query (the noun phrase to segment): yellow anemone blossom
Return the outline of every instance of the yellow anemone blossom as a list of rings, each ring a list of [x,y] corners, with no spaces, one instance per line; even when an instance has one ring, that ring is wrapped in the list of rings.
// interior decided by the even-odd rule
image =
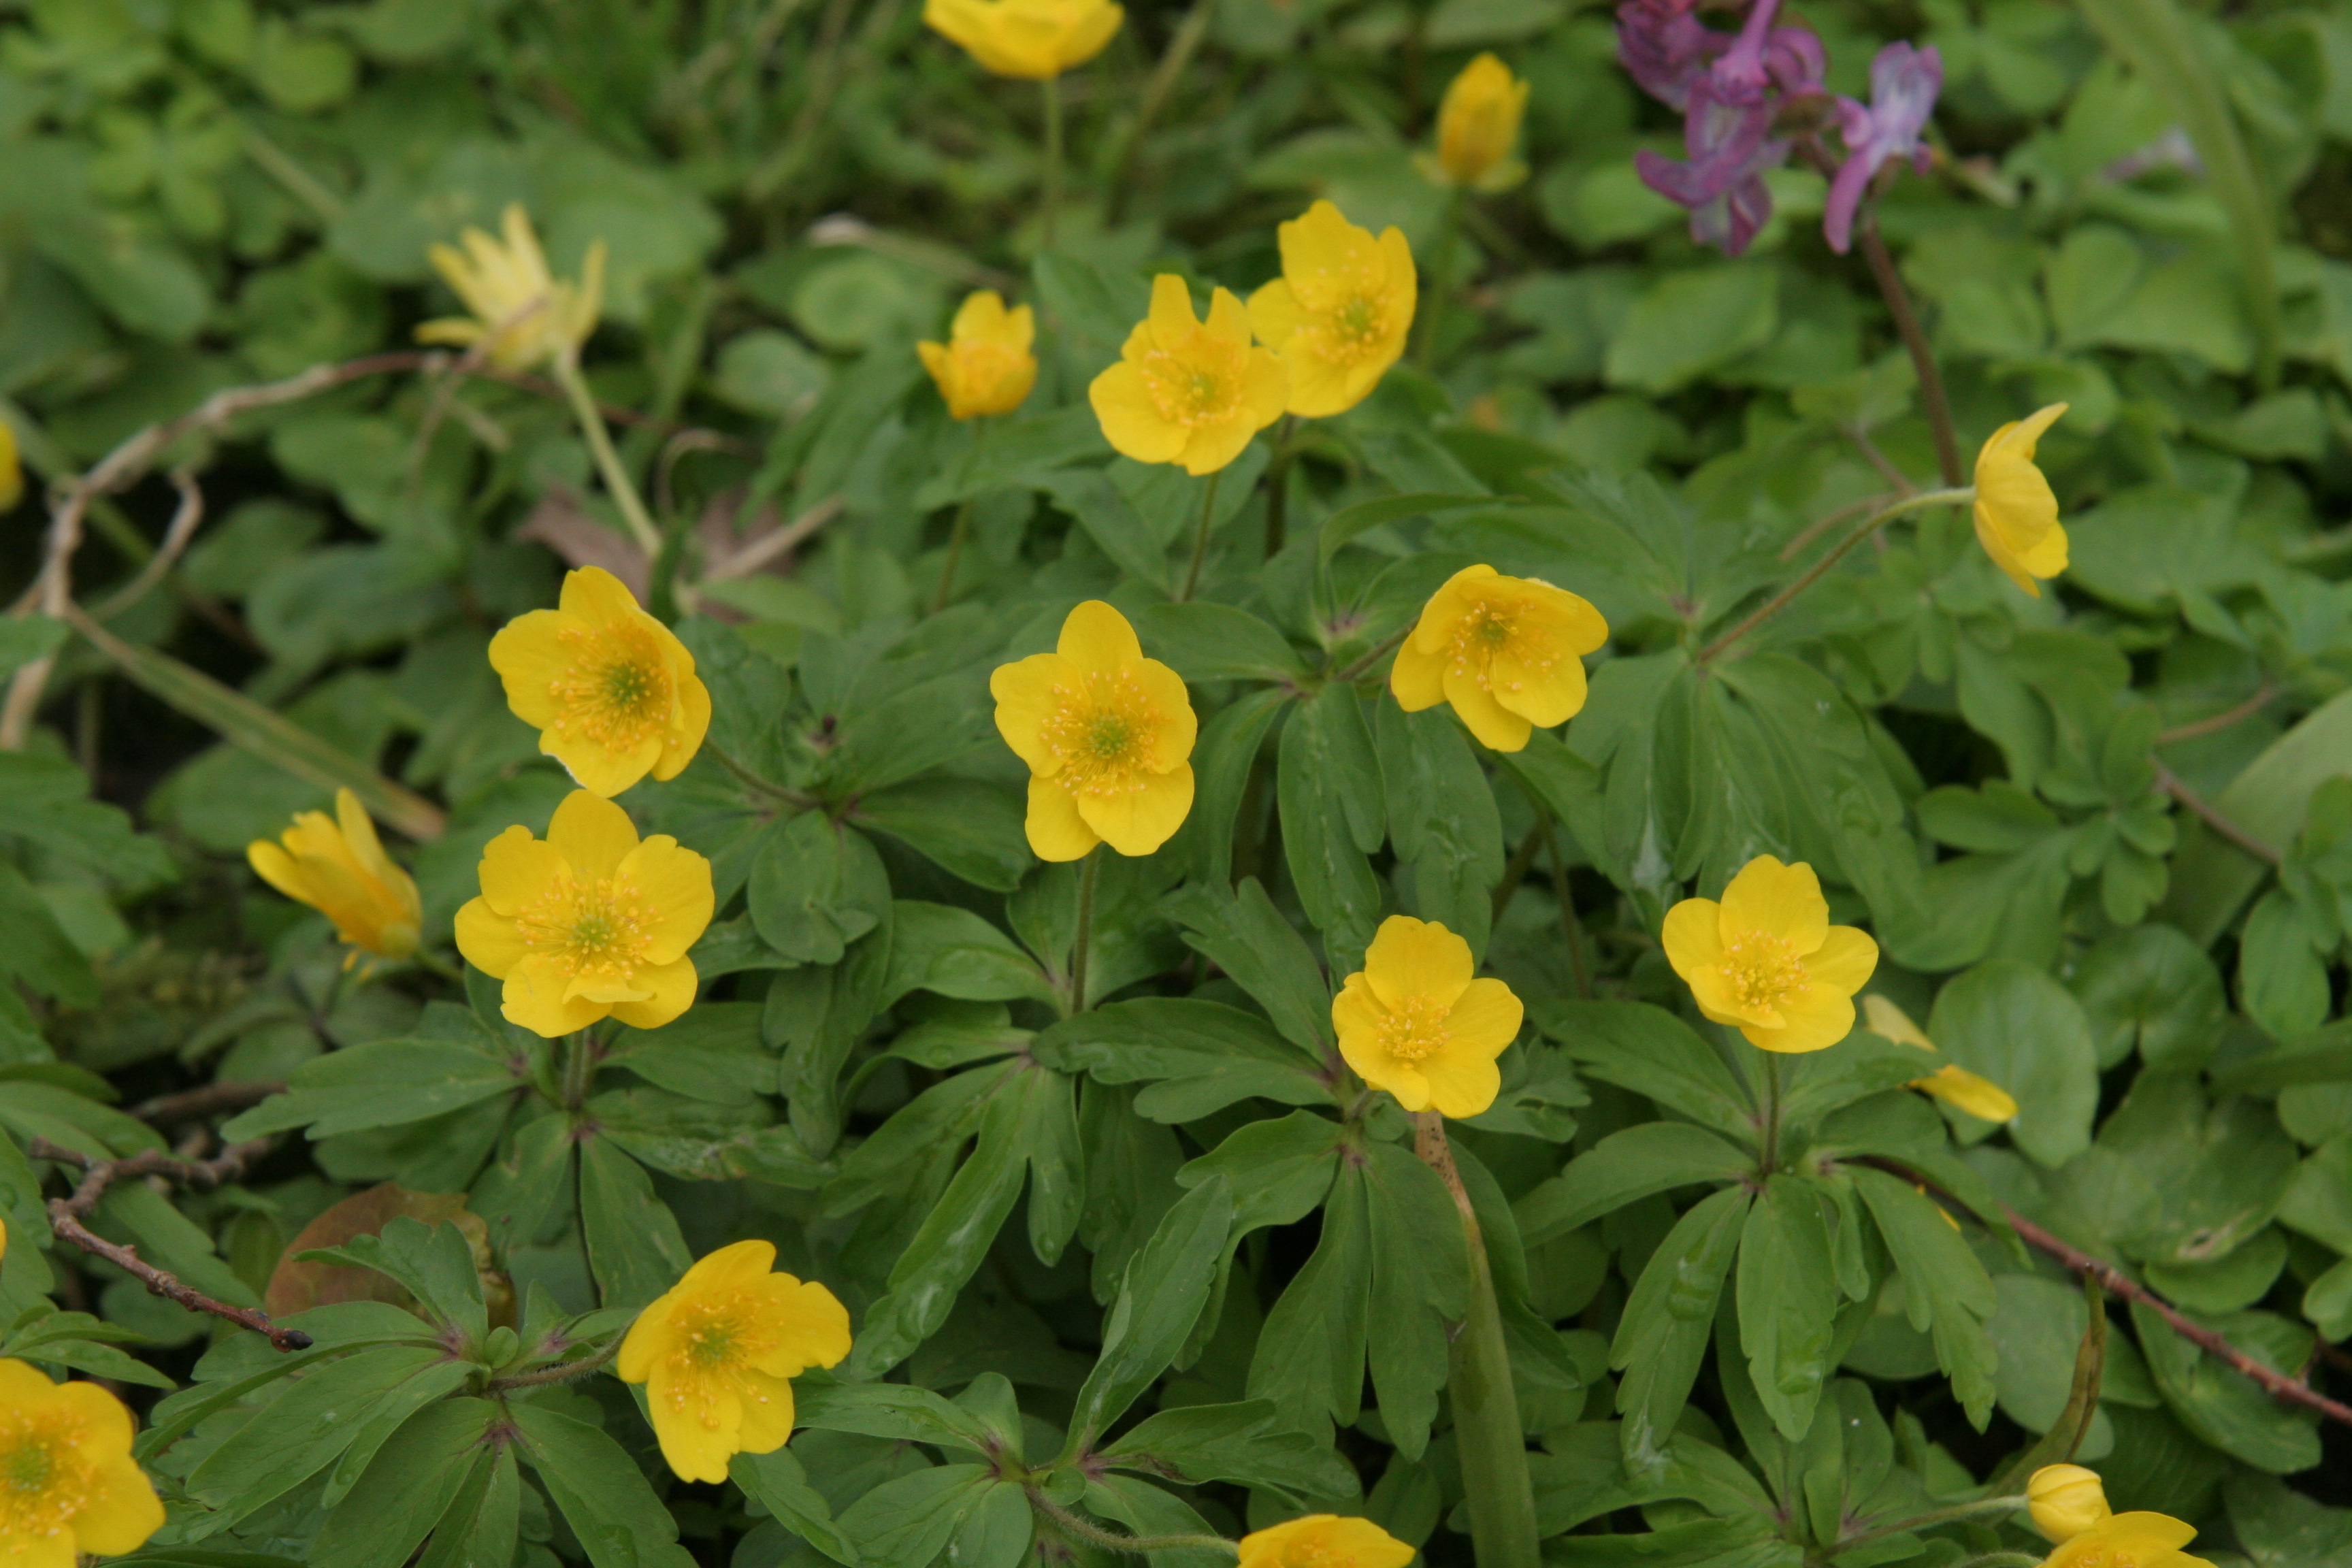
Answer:
[[[2185,1522],[2159,1513],[2140,1511],[2110,1515],[2055,1547],[2043,1561],[2042,1568],[2214,1568],[2210,1562],[2179,1550],[2195,1538],[2197,1531]]]
[[[1999,428],[1981,448],[1975,468],[1974,527],[1979,542],[1995,564],[2030,595],[2039,597],[2042,592],[2034,579],[2054,577],[2068,565],[2068,540],[2059,521],[2057,500],[2046,479],[2033,462],[2039,437],[2067,410],[2068,404],[2046,406],[2022,421],[2013,421]]]
[[[1039,366],[1032,352],[1034,336],[1034,310],[1026,304],[1007,310],[1001,294],[985,289],[968,295],[951,321],[949,343],[918,342],[918,353],[947,404],[951,416],[959,420],[1012,413],[1021,405],[1034,386]]]
[[[22,496],[24,486],[17,441],[12,427],[4,420],[0,420],[0,513],[14,508]]]
[[[1087,601],[1070,611],[1055,651],[996,668],[990,679],[997,727],[1009,746],[1031,770],[1025,828],[1032,849],[1045,861],[1076,860],[1105,841],[1122,856],[1149,856],[1178,830],[1192,805],[1195,781],[1189,762],[1198,728],[1182,679],[1166,665],[1144,657],[1133,627],[1115,607],[1099,601]]]
[[[2027,1490],[2030,1516],[2036,1530],[2052,1542],[2062,1544],[2112,1517],[2099,1476],[2088,1469],[2070,1463],[2041,1467],[2030,1478]]]
[[[1123,20],[1123,7],[1105,0],[927,0],[923,19],[933,29],[962,47],[985,69],[1001,76],[1026,79],[1050,79],[1094,58],[1115,36]]]
[[[642,840],[623,808],[587,791],[574,791],[557,807],[543,841],[518,824],[488,843],[479,868],[480,895],[462,907],[455,920],[457,946],[469,963],[503,983],[502,1011],[506,1019],[549,1038],[577,1031],[608,1016],[636,1028],[659,1028],[687,1010],[697,995],[698,972],[687,954],[713,916],[714,896],[709,862],[665,834]]]
[[[342,941],[353,948],[346,965],[362,951],[389,959],[404,959],[418,950],[422,910],[415,880],[384,854],[371,817],[350,789],[338,789],[335,818],[317,811],[299,813],[278,841],[255,840],[247,847],[248,860],[255,871],[279,892],[328,916]]]
[[[1525,165],[1509,157],[1520,128],[1529,84],[1514,77],[1508,67],[1492,53],[1481,53],[1450,84],[1441,104],[1434,169],[1424,161],[1423,168],[1445,183],[1491,192],[1508,188],[1525,176]]]
[[[703,742],[710,719],[710,699],[689,651],[660,621],[640,608],[628,588],[608,572],[590,565],[566,574],[557,609],[529,612],[509,623],[491,641],[488,659],[501,678],[509,706],[522,721],[541,731],[540,750],[560,761],[580,786],[609,798],[638,783],[649,771],[658,781],[673,778],[688,763]]]
[[[556,358],[574,355],[597,325],[604,290],[606,248],[601,239],[589,247],[579,283],[553,279],[530,219],[520,204],[509,204],[502,216],[502,240],[470,226],[460,235],[465,249],[436,244],[428,252],[430,262],[472,314],[427,321],[416,329],[417,341],[471,348],[487,341],[488,360],[504,370],[523,372]]]
[[[1249,300],[1248,311],[1255,335],[1285,359],[1291,374],[1288,413],[1320,418],[1346,411],[1370,394],[1403,351],[1415,311],[1417,279],[1409,245],[1401,230],[1391,226],[1376,240],[1370,231],[1349,224],[1332,202],[1318,199],[1302,217],[1277,226],[1284,275],[1259,289]]]
[[[2006,1123],[2018,1114],[2018,1104],[2006,1089],[1955,1064],[1945,1064],[1930,1075],[1913,1080],[1909,1086],[1948,1102],[1970,1115],[1997,1123]],[[1899,1007],[1883,995],[1872,994],[1862,998],[1866,1027],[1887,1040],[1937,1054],[1938,1047]]]
[[[1317,1513],[1246,1534],[1238,1544],[1239,1562],[1235,1568],[1403,1568],[1414,1560],[1415,1548],[1395,1539],[1368,1519]]]
[[[792,1435],[795,1405],[790,1379],[811,1367],[833,1367],[853,1344],[847,1311],[824,1285],[772,1271],[777,1249],[766,1240],[740,1241],[708,1255],[690,1268],[677,1285],[643,1310],[624,1340],[615,1370],[625,1382],[646,1384],[647,1407],[664,1458],[677,1475],[688,1481],[723,1482],[733,1453],[768,1454],[783,1446]]]
[[[1363,970],[1348,976],[1331,1006],[1331,1017],[1345,1061],[1371,1087],[1387,1090],[1409,1111],[1431,1110],[1456,1119],[1477,1115],[1492,1104],[1501,1082],[1496,1059],[1519,1033],[1523,1005],[1501,980],[1476,978],[1468,942],[1442,924],[1400,915],[1386,918],[1366,952]]]
[[[119,1554],[135,1552],[164,1523],[165,1511],[150,1480],[131,1458],[133,1418],[121,1402],[91,1382],[54,1383],[25,1361],[0,1358],[0,1561],[15,1568],[74,1568],[79,1554]]]
[[[1843,1039],[1854,1026],[1853,994],[1866,983],[1878,960],[1876,942],[1858,929],[1828,924],[1828,908],[1812,868],[1803,861],[1787,866],[1768,854],[1750,860],[1725,889],[1722,900],[1689,899],[1677,903],[1666,915],[1662,940],[1671,965],[1691,988],[1701,1012],[1713,1022],[1737,1026],[1750,1043],[1774,1052],[1799,1053],[1823,1049]]]
[[[1155,279],[1149,315],[1133,329],[1122,350],[1122,361],[1103,371],[1089,386],[1089,398],[1106,438],[1121,454],[1145,463],[1179,463],[1196,477],[1230,465],[1258,431],[1281,416],[1288,403],[1291,377],[1284,359],[1266,348],[1253,346],[1249,315],[1235,296],[1222,288],[1214,289],[1206,322],[1196,318],[1188,288],[1179,276],[1161,274]]]
[[[1598,649],[1610,635],[1605,620],[1585,599],[1542,581],[1505,576],[1484,564],[1462,569],[1432,595],[1412,631],[1396,652],[1390,686],[1403,710],[1418,711],[1446,701],[1474,735],[1492,750],[1514,752],[1526,747],[1532,729],[1559,725],[1582,709],[1588,689],[1581,657]]]

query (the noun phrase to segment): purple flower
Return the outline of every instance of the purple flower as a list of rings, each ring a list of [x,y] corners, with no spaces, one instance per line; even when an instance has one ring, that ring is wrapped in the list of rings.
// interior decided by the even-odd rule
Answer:
[[[1620,61],[1643,89],[1678,111],[1685,109],[1691,84],[1706,71],[1711,62],[1732,46],[1732,38],[1702,26],[1691,14],[1697,0],[1629,0],[1618,9]]]
[[[1745,103],[1721,101],[1714,78],[1705,75],[1691,84],[1685,123],[1686,163],[1669,160],[1644,149],[1635,153],[1636,170],[1645,184],[1691,211],[1691,234],[1696,243],[1715,245],[1734,257],[1743,252],[1770,214],[1770,198],[1760,175],[1786,159],[1789,143],[1769,136],[1775,110],[1760,94]]]
[[[1919,135],[1934,108],[1944,78],[1939,54],[1933,46],[1918,50],[1906,41],[1885,45],[1871,66],[1872,103],[1867,107],[1847,97],[1837,100],[1840,133],[1849,153],[1832,182],[1824,215],[1824,233],[1834,251],[1843,255],[1850,247],[1852,226],[1860,202],[1874,177],[1888,162],[1906,158],[1924,174],[1930,156]]]

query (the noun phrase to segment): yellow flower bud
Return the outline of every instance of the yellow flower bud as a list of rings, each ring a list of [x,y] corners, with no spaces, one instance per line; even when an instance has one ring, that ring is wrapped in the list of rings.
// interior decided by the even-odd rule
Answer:
[[[1525,176],[1525,165],[1509,158],[1522,121],[1528,88],[1495,54],[1484,53],[1472,61],[1451,83],[1440,107],[1436,165],[1445,182],[1489,192],[1507,188]]]
[[[470,226],[460,235],[465,250],[436,244],[427,252],[432,264],[472,314],[425,322],[415,330],[418,342],[471,347],[488,341],[488,358],[502,369],[521,372],[577,351],[594,330],[601,309],[606,251],[602,240],[589,247],[580,283],[554,279],[527,214],[520,204],[509,204],[502,216],[502,240]]]
[[[997,75],[1024,79],[1049,79],[1090,59],[1115,36],[1123,19],[1123,7],[1105,0],[927,0],[923,20],[934,30],[963,47],[982,67]]]
[[[0,420],[0,514],[11,510],[21,498],[24,487],[17,441],[12,427],[4,420]]]
[[[403,959],[415,952],[420,943],[421,905],[415,881],[383,852],[371,818],[350,789],[338,790],[336,817],[316,811],[300,813],[278,841],[257,840],[248,845],[247,857],[254,870],[279,892],[328,916],[344,943],[383,958]]]
[[[2109,1518],[2111,1513],[2099,1476],[2088,1469],[2070,1463],[2043,1467],[2033,1473],[2028,1483],[2029,1511],[2035,1528],[2050,1541],[2062,1544]]]
[[[952,417],[958,420],[1012,413],[1021,405],[1034,386],[1039,366],[1034,355],[1034,323],[1033,308],[1025,304],[1008,310],[995,290],[979,290],[967,297],[951,321],[949,342],[921,342],[917,346],[919,357],[940,390]]]
[[[2068,565],[2068,540],[2058,518],[2058,504],[2050,485],[2033,460],[2039,437],[2069,406],[2062,404],[2046,406],[2024,420],[2003,425],[1984,445],[1976,462],[1973,520],[1978,540],[1994,563],[2029,595],[2042,596],[2035,579],[2054,577]]]

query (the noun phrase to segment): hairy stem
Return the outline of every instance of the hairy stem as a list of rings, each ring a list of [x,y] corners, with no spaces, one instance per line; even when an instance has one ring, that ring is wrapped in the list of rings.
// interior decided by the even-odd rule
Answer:
[[[1876,282],[1914,363],[1922,395],[1922,401],[1935,441],[1941,477],[1946,487],[1961,486],[1965,472],[1949,404],[1932,349],[1880,232],[1874,204],[1857,226],[1861,244]]]
[[[2026,1510],[2029,1500],[2022,1496],[2000,1496],[1956,1505],[1881,1526],[1863,1533],[1843,1537],[1834,1543],[1834,1550],[1841,1555],[1863,1546],[1891,1536],[1985,1515],[2011,1513]]]
[[[1780,1135],[1782,1113],[1782,1088],[1779,1053],[1766,1051],[1764,1055],[1766,1087],[1765,1114],[1761,1135],[1760,1158],[1760,1173],[1767,1179],[1778,1170]]]
[[[651,562],[662,553],[663,539],[612,442],[606,425],[574,357],[567,352],[553,361],[554,380],[565,394],[606,488],[635,540]]]
[[[1202,42],[1214,13],[1214,0],[1194,0],[1145,87],[1134,123],[1126,133],[1111,163],[1105,196],[1107,227],[1117,222],[1129,184],[1128,174],[1134,154],[1182,73]]]
[[[625,1332],[616,1331],[611,1335],[606,1343],[592,1355],[576,1361],[557,1363],[532,1371],[493,1379],[484,1391],[495,1394],[516,1389],[573,1381],[590,1374],[605,1365],[617,1355],[625,1337]]]
[[[1265,477],[1266,495],[1266,514],[1265,536],[1265,557],[1270,560],[1281,552],[1286,542],[1288,475],[1295,457],[1292,442],[1297,416],[1286,414],[1277,429]]]
[[[1085,856],[1078,891],[1077,922],[1071,971],[1071,1013],[1084,1012],[1088,1005],[1088,973],[1097,879],[1102,851],[1099,845]]]
[[[1127,1535],[1103,1530],[1045,1497],[1041,1490],[1032,1486],[1025,1492],[1034,1510],[1057,1531],[1074,1540],[1114,1552],[1135,1554],[1182,1549],[1220,1549],[1238,1554],[1238,1545],[1223,1536],[1192,1534],[1150,1537]]]
[[[1061,200],[1064,156],[1062,104],[1057,76],[1047,76],[1041,80],[1044,110],[1045,163],[1041,220],[1041,250],[1051,250],[1055,244],[1057,214]]]
[[[959,508],[954,520],[939,584],[930,605],[930,613],[937,614],[946,607],[951,597],[958,566],[970,528],[973,504],[968,498]]]
[[[1958,505],[1973,500],[1975,491],[1971,486],[1920,493],[1896,500],[1874,514],[1802,574],[1744,620],[1706,645],[1697,656],[1697,662],[1706,665],[1786,607],[1831,570],[1848,552],[1890,521],[1907,513],[1938,505]]]
[[[1206,554],[1214,517],[1215,503],[1223,470],[1217,470],[1209,476],[1199,521],[1193,552],[1182,590],[1176,596],[1177,603],[1189,602],[1197,589]]]

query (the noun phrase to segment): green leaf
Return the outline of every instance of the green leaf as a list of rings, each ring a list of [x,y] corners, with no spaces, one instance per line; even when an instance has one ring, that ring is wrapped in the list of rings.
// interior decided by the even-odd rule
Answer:
[[[76,1007],[96,1007],[100,996],[98,980],[88,961],[61,927],[48,903],[11,861],[0,860],[0,927],[8,932],[9,940],[0,945],[0,972],[16,976],[34,990]]]
[[[2247,1016],[2275,1038],[2285,1039],[2307,1033],[2326,1020],[2331,1009],[2333,986],[2322,947],[2333,948],[2331,934],[2318,928],[2287,890],[2273,889],[2257,901],[2246,921],[2240,944],[2239,1000]]]
[[[1652,1254],[1631,1294],[1610,1353],[1610,1366],[1624,1373],[1617,1391],[1623,1463],[1629,1475],[1654,1476],[1667,1464],[1668,1447],[1690,1394],[1711,1332],[1721,1291],[1738,1248],[1749,1210],[1750,1194],[1736,1185],[1713,1194],[1685,1212]]]
[[[958,1404],[923,1387],[885,1383],[839,1384],[811,1380],[796,1387],[795,1425],[816,1429],[857,1433],[887,1440],[962,1447],[991,1455],[1002,1443],[986,1423]]]
[[[761,1093],[776,1093],[776,1063],[761,1037],[761,1007],[756,1004],[705,1001],[658,1031],[618,1029],[600,1061],[600,1068],[620,1068],[660,1088],[713,1104],[740,1104]]]
[[[389,1220],[378,1234],[357,1236],[336,1247],[309,1250],[297,1255],[296,1260],[370,1268],[398,1283],[425,1307],[436,1321],[456,1331],[467,1347],[478,1346],[489,1332],[480,1278],[471,1247],[460,1227],[450,1222],[429,1226],[404,1215]]]
[[[848,943],[874,930],[888,914],[889,884],[877,854],[860,832],[834,824],[821,812],[806,812],[770,830],[755,860],[748,883],[749,909],[753,923],[768,945],[794,963],[829,965],[840,963]]]
[[[969,910],[934,903],[896,900],[893,910],[893,939],[881,1005],[888,1006],[917,988],[954,998],[988,1001],[1026,998],[1052,1004],[1057,994],[1035,961],[1005,934]]]
[[[2168,1409],[2195,1436],[2256,1469],[2284,1475],[2320,1463],[2319,1413],[2277,1402],[2252,1381],[2175,1332],[2150,1306],[2135,1300],[2131,1313],[2149,1369]],[[2292,1377],[2307,1363],[2315,1339],[2311,1329],[2273,1314],[2248,1310],[2199,1321],[2252,1358]]]
[[[1248,1398],[1271,1400],[1281,1412],[1286,1425],[1319,1435],[1334,1421],[1352,1425],[1360,1409],[1370,1307],[1367,1281],[1372,1267],[1372,1242],[1366,1183],[1360,1179],[1335,1181],[1324,1207],[1317,1247],[1265,1317],[1251,1362],[1246,1388]]]
[[[1326,518],[1318,532],[1318,552],[1319,561],[1327,564],[1345,543],[1374,527],[1463,507],[1495,505],[1496,498],[1481,493],[1415,492],[1371,499],[1338,509]]]
[[[2002,1413],[2029,1432],[2046,1435],[2057,1426],[2068,1409],[2079,1345],[2090,1321],[2083,1291],[2074,1285],[2036,1276],[2004,1274],[1993,1278],[2000,1306],[1984,1326],[1999,1358],[1995,1374],[1996,1399]],[[2095,1460],[2111,1449],[2113,1438],[2110,1424],[2095,1414],[2081,1453]]]
[[[11,677],[22,666],[53,655],[63,646],[70,634],[66,623],[37,613],[0,620],[0,677]]]
[[[861,1495],[837,1518],[841,1530],[858,1546],[863,1561],[871,1564],[929,1563],[938,1557],[966,1518],[999,1485],[992,1467],[955,1463],[926,1469],[889,1481]]]
[[[2284,848],[2305,825],[2311,797],[2322,784],[2343,772],[2343,759],[2352,752],[2352,690],[2337,694],[2271,744],[2224,789],[2209,798],[2216,810],[2258,841]],[[2169,889],[2156,916],[2179,926],[2200,948],[2210,947],[2229,927],[2242,906],[2271,874],[2267,864],[2200,826],[2188,830],[2171,865]],[[2122,5],[2126,0],[2101,0],[2104,5]]]
[[[436,1524],[431,1544],[418,1559],[416,1568],[474,1568],[475,1564],[510,1562],[517,1549],[520,1528],[521,1489],[516,1449],[500,1445],[483,1450]]]
[[[2096,1052],[2082,1008],[2065,988],[2041,969],[2009,959],[1991,959],[1952,979],[1937,994],[1927,1032],[1954,1062],[2009,1091],[2021,1109],[2010,1130],[2017,1145],[2042,1165],[2056,1168],[2087,1147],[2098,1095]]]
[[[798,1458],[787,1447],[760,1456],[739,1454],[730,1462],[730,1476],[748,1496],[761,1504],[784,1528],[846,1568],[858,1568],[860,1560],[856,1547],[836,1523],[826,1498],[811,1487]],[[804,1384],[798,1392],[803,1406],[814,1385]]]
[[[2257,1568],[2319,1568],[2352,1558],[2352,1510],[2326,1506],[2267,1475],[2242,1474],[2231,1479],[2223,1491],[2231,1521],[2240,1543]]]
[[[25,752],[0,752],[0,796],[11,804],[6,822],[0,824],[0,837],[14,838],[98,875],[130,893],[174,880],[178,871],[160,840],[137,833],[128,814],[112,805],[89,799],[89,781],[80,769],[64,760]]]
[[[1748,1093],[1717,1052],[1675,1016],[1644,1003],[1555,1003],[1532,1009],[1538,1026],[1562,1046],[1590,1075],[1643,1095],[1736,1141],[1751,1142],[1757,1135],[1756,1115]]]
[[[365,1349],[294,1381],[284,1395],[260,1408],[232,1440],[216,1448],[185,1479],[190,1493],[234,1522],[271,1502],[336,1459],[380,1403],[404,1383],[443,1359],[442,1352],[426,1347],[388,1345]]]
[[[1215,1002],[1177,998],[1141,998],[1098,1007],[1059,1021],[1038,1034],[1030,1049],[1037,1060],[1066,1072],[1087,1072],[1103,1084],[1150,1083],[1135,1102],[1136,1111],[1155,1121],[1190,1122],[1237,1101],[1255,1097],[1292,1105],[1326,1104],[1333,1099],[1334,1087],[1258,1016]]]
[[[417,1121],[516,1090],[526,1082],[527,1064],[503,1056],[487,1037],[478,1047],[424,1037],[372,1042],[313,1058],[289,1073],[288,1092],[272,1097],[226,1124],[224,1136],[242,1140],[303,1127],[312,1140]]]
[[[1626,314],[1608,347],[1605,363],[1606,382],[1656,394],[1666,394],[1770,342],[1779,323],[1776,271],[1770,265],[1750,262],[1720,264],[1669,274],[1648,286]]]
[[[1265,1009],[1280,1034],[1306,1050],[1318,1065],[1336,1058],[1336,1041],[1329,1017],[1330,991],[1305,941],[1282,916],[1255,879],[1248,879],[1232,891],[1194,882],[1163,902],[1164,910],[1185,928],[1185,942],[1215,964]]]
[[[543,1405],[518,1402],[510,1407],[510,1417],[520,1436],[522,1454],[595,1568],[689,1568],[695,1559],[677,1542],[677,1525],[635,1464],[604,1430]]]
[[[1034,861],[1024,834],[1022,803],[1014,793],[978,780],[928,777],[861,795],[848,819],[898,839],[953,875],[992,891],[1011,891]]]
[[[1292,711],[1278,745],[1277,793],[1286,858],[1308,920],[1324,933],[1326,952],[1333,966],[1344,972],[1358,967],[1371,939],[1380,904],[1380,889],[1366,857],[1383,841],[1385,823],[1381,795],[1381,768],[1354,689],[1334,684]]]
[[[1469,942],[1475,957],[1486,950],[1493,907],[1493,893],[1507,869],[1500,817],[1488,783],[1461,730],[1449,715],[1433,710],[1409,716],[1393,703],[1382,702],[1375,710],[1390,838],[1399,858],[1411,868],[1399,880],[1418,917],[1443,924]]]
[[[1286,688],[1275,687],[1252,692],[1215,711],[1201,728],[1191,758],[1196,782],[1195,805],[1178,837],[1178,847],[1189,848],[1189,862],[1204,881],[1223,888],[1231,879],[1236,827],[1246,788],[1267,732],[1293,695]]]
[[[1371,1248],[1370,1320],[1379,1327],[1366,1338],[1369,1369],[1385,1426],[1398,1451],[1410,1459],[1420,1459],[1450,1370],[1451,1327],[1468,1315],[1471,1289],[1468,1258],[1461,1217],[1441,1179],[1413,1152],[1395,1143],[1368,1144],[1363,1167],[1345,1166],[1335,1187],[1359,1178],[1367,1188]]]
[[[1129,1262],[1122,1287],[1105,1321],[1103,1350],[1075,1402],[1068,1452],[1073,1458],[1087,1453],[1094,1440],[1128,1408],[1176,1357],[1207,1300],[1234,1215],[1231,1189],[1222,1178],[1213,1178],[1193,1188],[1164,1215],[1151,1239]]]
[[[2228,1006],[2219,973],[2210,958],[2173,925],[2152,922],[2108,936],[2084,955],[2069,982],[2092,1028],[2098,1066],[2103,1071],[2122,1062],[2135,1048],[2150,1067],[2201,1066],[2218,1045],[2227,1023]]]
[[[1249,1487],[1276,1489],[1305,1500],[1348,1495],[1356,1484],[1353,1476],[1330,1450],[1306,1434],[1283,1428],[1276,1407],[1267,1400],[1248,1400],[1234,1404],[1184,1406],[1160,1412],[1137,1424],[1096,1456],[1104,1466],[1135,1470],[1167,1480],[1200,1483],[1221,1479]]]
[[[439,1520],[454,1491],[473,1465],[499,1407],[487,1399],[457,1398],[429,1405],[402,1426],[376,1454],[362,1481],[331,1514],[310,1549],[310,1561],[322,1568],[401,1568]]]
[[[1914,1329],[1932,1333],[1938,1362],[1951,1381],[1954,1394],[1972,1423],[1981,1430],[1994,1402],[1997,1356],[1982,1324],[1998,1308],[2000,1300],[1986,1269],[1953,1224],[1931,1202],[1895,1178],[1878,1171],[1858,1166],[1847,1168],[1905,1281],[1908,1317]]]
[[[1147,657],[1171,665],[1189,684],[1224,680],[1280,681],[1302,679],[1310,674],[1306,662],[1276,628],[1247,611],[1210,602],[1194,601],[1146,606],[1136,614],[1133,624]]]
[[[1783,1436],[1794,1443],[1806,1436],[1830,1366],[1832,1331],[1836,1308],[1829,1230],[1819,1193],[1802,1180],[1776,1173],[1769,1178],[1761,1199],[1748,1210],[1741,1234],[1737,1289],[1740,1337],[1758,1396]]]
[[[693,1262],[673,1214],[656,1195],[645,1168],[604,1137],[593,1137],[580,1142],[580,1212],[590,1267],[606,1307],[641,1307],[671,1288]]]
[[[1643,1197],[1685,1186],[1747,1178],[1755,1173],[1755,1154],[1702,1128],[1670,1121],[1643,1123],[1612,1134],[1573,1160],[1560,1175],[1545,1180],[1512,1205],[1524,1245],[1534,1247],[1563,1236]]]

